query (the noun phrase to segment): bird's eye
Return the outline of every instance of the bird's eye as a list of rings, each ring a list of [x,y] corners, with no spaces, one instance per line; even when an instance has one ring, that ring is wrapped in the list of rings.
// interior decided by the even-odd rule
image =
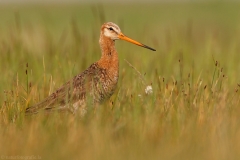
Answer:
[[[109,30],[113,31],[113,28],[111,27],[107,29],[109,29]]]

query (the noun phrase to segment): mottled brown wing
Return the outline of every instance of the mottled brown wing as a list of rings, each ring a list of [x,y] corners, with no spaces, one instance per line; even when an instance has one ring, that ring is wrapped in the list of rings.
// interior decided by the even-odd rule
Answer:
[[[70,81],[69,81],[58,89],[48,97],[41,102],[37,104],[26,109],[26,114],[37,113],[41,110],[51,111],[54,110],[68,110],[67,106],[70,106],[67,104],[71,103],[72,104],[80,100],[84,100],[86,96],[86,92],[90,92],[89,90],[92,83],[92,79],[99,73],[96,72],[98,72],[96,64],[94,63],[86,70],[80,74],[76,76]]]

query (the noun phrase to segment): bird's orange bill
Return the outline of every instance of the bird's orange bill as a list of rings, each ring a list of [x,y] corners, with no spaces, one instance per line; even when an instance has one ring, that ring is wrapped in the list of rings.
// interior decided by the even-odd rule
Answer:
[[[134,40],[128,37],[121,33],[119,35],[120,40],[121,39],[127,41],[142,47],[149,49],[153,51],[157,51],[156,50],[148,46]]]

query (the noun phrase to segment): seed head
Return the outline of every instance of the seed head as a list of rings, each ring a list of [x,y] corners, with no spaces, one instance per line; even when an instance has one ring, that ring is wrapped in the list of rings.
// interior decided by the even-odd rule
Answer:
[[[148,94],[152,94],[153,92],[152,86],[150,85],[145,88],[145,93]]]

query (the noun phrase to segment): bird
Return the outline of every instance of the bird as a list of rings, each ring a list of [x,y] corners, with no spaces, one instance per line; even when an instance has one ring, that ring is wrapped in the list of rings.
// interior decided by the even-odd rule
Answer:
[[[112,22],[107,22],[101,26],[99,42],[100,47],[101,51],[101,58],[97,61],[89,66],[86,70],[79,74],[74,77],[69,81],[64,84],[54,92],[47,97],[42,101],[25,109],[25,115],[33,114],[37,113],[41,111],[47,111],[47,112],[56,110],[61,111],[69,111],[74,114],[79,110],[81,115],[83,115],[87,113],[86,103],[89,98],[94,104],[100,104],[109,99],[114,92],[117,86],[119,75],[119,63],[118,54],[115,47],[115,40],[124,40],[134,44],[151,50],[156,52],[156,50],[148,46],[130,38],[122,33],[118,25]]]

